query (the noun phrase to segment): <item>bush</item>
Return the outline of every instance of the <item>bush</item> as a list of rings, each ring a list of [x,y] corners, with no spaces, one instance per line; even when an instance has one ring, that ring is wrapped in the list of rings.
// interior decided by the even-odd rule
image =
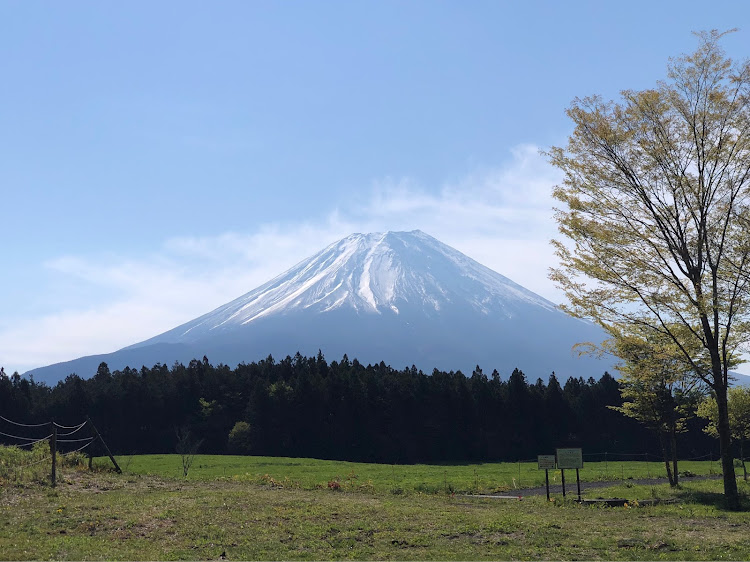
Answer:
[[[245,455],[250,454],[252,449],[252,432],[251,427],[247,422],[241,421],[237,421],[229,434],[228,441],[228,449],[230,453]]]
[[[77,450],[76,452],[68,453],[60,456],[60,466],[78,467],[82,467],[87,466],[88,462],[88,458],[86,454]]]
[[[48,441],[42,441],[33,445],[31,451],[13,446],[0,446],[0,482],[12,481],[17,483],[30,482],[43,482],[49,480],[51,457]]]

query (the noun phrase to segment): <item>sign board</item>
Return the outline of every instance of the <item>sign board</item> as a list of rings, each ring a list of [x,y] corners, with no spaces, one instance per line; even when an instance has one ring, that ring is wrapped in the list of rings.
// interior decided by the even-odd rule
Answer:
[[[583,467],[582,448],[558,448],[556,452],[557,468],[562,469],[578,469]]]
[[[538,470],[555,470],[555,455],[538,455]]]

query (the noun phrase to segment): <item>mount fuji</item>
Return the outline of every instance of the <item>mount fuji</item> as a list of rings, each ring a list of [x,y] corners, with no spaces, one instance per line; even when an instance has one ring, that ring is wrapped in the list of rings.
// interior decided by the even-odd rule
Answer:
[[[434,368],[470,373],[477,364],[487,373],[495,369],[506,378],[516,366],[531,378],[546,378],[553,370],[563,380],[570,376],[597,377],[613,367],[610,362],[580,355],[571,349],[576,343],[588,341],[600,342],[606,334],[594,324],[568,316],[550,302],[419,230],[410,232],[353,234],[331,245],[254,290],[198,318],[152,338],[109,354],[90,356],[29,371],[38,380],[54,382],[74,372],[85,378],[93,375],[102,360],[112,369],[179,362],[207,356],[213,364],[223,363],[233,367],[240,362],[252,362],[272,354],[276,359],[295,354],[314,355],[320,349],[329,360],[339,360],[344,354],[365,364],[384,362],[398,368],[414,365],[428,373]]]

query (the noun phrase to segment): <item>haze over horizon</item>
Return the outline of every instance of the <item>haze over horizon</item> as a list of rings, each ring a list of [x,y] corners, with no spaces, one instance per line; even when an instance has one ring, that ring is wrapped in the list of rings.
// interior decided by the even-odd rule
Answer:
[[[694,29],[732,29],[750,17],[750,5],[718,1],[709,10],[697,2],[608,5],[592,2],[507,4],[482,0],[468,5],[447,2],[375,3],[320,2],[290,7],[270,2],[207,4],[168,2],[113,5],[85,2],[73,6],[8,3],[0,5],[0,47],[4,70],[2,148],[4,267],[0,282],[0,364],[8,373],[122,348],[181,324],[251,290],[325,246],[352,233],[420,229],[545,298],[560,304],[563,296],[546,277],[555,260],[548,240],[556,235],[550,189],[561,178],[538,151],[564,143],[572,128],[563,111],[574,97],[595,94],[614,99],[620,90],[650,87],[665,76],[668,58],[695,49]],[[730,57],[745,58],[748,30],[740,30],[721,41]],[[738,371],[750,374],[748,363]]]

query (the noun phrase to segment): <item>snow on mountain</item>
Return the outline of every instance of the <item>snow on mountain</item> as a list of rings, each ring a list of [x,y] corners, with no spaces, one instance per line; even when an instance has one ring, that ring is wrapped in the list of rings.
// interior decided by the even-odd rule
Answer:
[[[428,373],[433,369],[470,371],[478,364],[487,372],[497,369],[505,377],[517,366],[531,378],[546,378],[553,370],[563,379],[571,376],[598,377],[612,367],[611,362],[580,356],[572,349],[576,343],[603,340],[604,334],[597,326],[568,316],[550,302],[419,230],[410,232],[393,232],[349,235],[254,290],[198,318],[152,338],[110,354],[82,358],[33,371],[37,380],[56,381],[73,372],[85,377],[93,375],[100,361],[106,361],[112,370],[160,363],[169,365],[207,356],[212,363],[233,366],[240,362],[255,361],[271,354],[277,358],[300,353],[310,356],[321,350],[329,360],[338,360],[345,354],[365,364],[384,362],[398,368],[414,365]]]
[[[209,313],[144,343],[168,342],[172,343],[196,341],[203,337],[255,322],[264,317],[291,314],[302,311],[322,314],[345,307],[359,314],[399,314],[403,311],[420,312],[429,318],[452,306],[464,306],[484,315],[499,314],[511,319],[520,301],[555,312],[555,305],[421,231],[410,232],[394,232],[363,234],[353,234],[331,245],[260,287]]]

